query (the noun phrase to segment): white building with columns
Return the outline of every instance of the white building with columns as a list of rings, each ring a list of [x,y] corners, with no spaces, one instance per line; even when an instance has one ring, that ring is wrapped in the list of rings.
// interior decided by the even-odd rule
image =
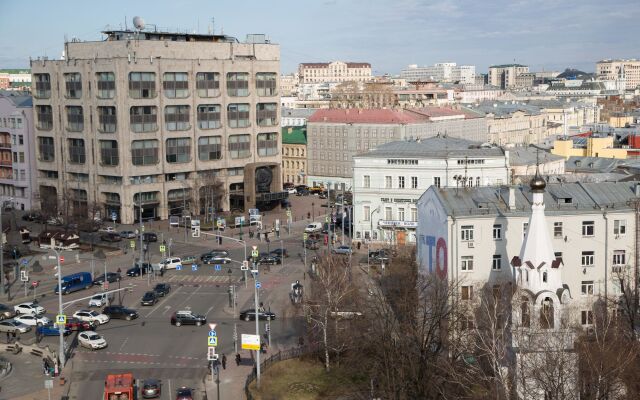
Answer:
[[[432,185],[436,187],[467,187],[507,184],[509,174],[509,152],[497,147],[483,147],[478,143],[456,138],[433,137],[414,141],[396,141],[380,145],[366,153],[353,156],[353,187],[354,225],[355,239],[382,241],[395,244],[414,243],[418,218],[417,201],[425,190]]]

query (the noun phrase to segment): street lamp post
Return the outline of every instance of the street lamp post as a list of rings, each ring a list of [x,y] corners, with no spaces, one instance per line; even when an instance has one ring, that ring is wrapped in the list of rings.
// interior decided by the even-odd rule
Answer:
[[[316,220],[315,219],[315,210],[314,208],[315,204],[316,203],[312,202],[312,221]]]
[[[258,296],[259,296],[257,284],[258,283],[257,279],[258,275],[257,271],[257,264],[254,258],[253,266],[254,270],[252,272],[254,279],[254,296],[255,318],[256,337],[260,338],[259,323],[259,319]],[[256,375],[257,377],[256,384],[259,389],[260,386],[260,378],[261,374],[260,359],[260,355],[261,349],[256,351]],[[261,342],[261,340],[258,341]]]
[[[59,251],[56,248],[55,238],[51,238],[51,248],[54,252],[56,257],[57,268],[58,278],[58,297],[59,315],[63,315],[62,291],[62,282],[61,278],[62,276]],[[66,360],[66,356],[64,348],[64,324],[58,324],[59,336],[59,357],[60,363],[59,372],[65,364]]]

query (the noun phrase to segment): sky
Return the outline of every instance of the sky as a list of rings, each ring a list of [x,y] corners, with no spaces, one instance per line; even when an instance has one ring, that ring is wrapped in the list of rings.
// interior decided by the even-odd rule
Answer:
[[[295,72],[300,62],[350,61],[371,63],[374,74],[397,74],[409,64],[431,65],[437,62],[455,62],[459,65],[476,65],[477,72],[486,72],[490,65],[516,62],[530,66],[531,71],[554,70],[561,71],[568,67],[593,72],[597,60],[608,58],[640,58],[640,0],[583,0],[578,2],[557,0],[210,0],[108,0],[0,0],[0,68],[29,67],[29,57],[46,56],[57,59],[61,54],[65,37],[93,41],[102,39],[100,32],[108,26],[117,29],[132,25],[132,18],[137,15],[143,17],[146,23],[164,27],[206,33],[213,17],[215,34],[222,31],[243,41],[248,33],[263,33],[280,46],[282,73]]]

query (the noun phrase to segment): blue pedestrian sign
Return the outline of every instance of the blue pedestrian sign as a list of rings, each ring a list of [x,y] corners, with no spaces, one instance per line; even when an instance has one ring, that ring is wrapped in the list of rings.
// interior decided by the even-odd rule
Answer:
[[[256,286],[257,289],[260,289],[261,288],[261,284],[260,282],[256,282],[255,286]]]
[[[217,271],[221,271],[221,265],[217,264],[215,266],[215,270]]]
[[[182,266],[181,264],[177,264],[176,266],[176,270],[178,271],[182,270]]]
[[[196,264],[192,264],[192,271],[197,271],[198,269],[198,265]]]
[[[215,330],[211,330],[208,332],[208,336],[210,337],[214,337],[217,336],[217,332]]]
[[[111,218],[114,222],[117,218],[117,214],[116,212],[112,212],[111,217]]]
[[[21,262],[22,265],[26,265],[28,264],[28,260],[27,259],[23,259]]]

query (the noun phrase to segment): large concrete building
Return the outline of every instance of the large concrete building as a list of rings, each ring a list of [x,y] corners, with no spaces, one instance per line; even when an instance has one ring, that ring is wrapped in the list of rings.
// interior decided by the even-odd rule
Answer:
[[[530,67],[518,64],[505,64],[503,65],[495,65],[489,67],[489,84],[503,89],[516,87],[518,83],[517,77],[521,74],[528,73]]]
[[[105,31],[106,40],[94,42],[73,41],[65,43],[65,60],[32,59],[35,126],[38,178],[41,197],[49,202],[46,207],[57,207],[61,202],[72,201],[75,214],[84,215],[88,207],[102,210],[108,218],[113,214],[123,223],[133,223],[140,192],[144,218],[166,218],[171,214],[186,212],[199,215],[203,209],[202,199],[218,182],[223,185],[214,208],[226,210],[247,208],[275,200],[282,195],[278,84],[280,61],[279,46],[271,43],[262,35],[248,35],[246,43],[225,35],[162,32],[142,29]]]
[[[34,127],[31,95],[23,92],[4,91],[0,93],[0,201],[6,201],[11,200],[16,209],[27,210],[39,207],[36,179],[36,167]]]
[[[400,77],[410,82],[423,81],[453,82],[457,82],[465,84],[471,84],[475,83],[476,67],[471,65],[463,65],[459,66],[455,63],[437,63],[431,66],[424,66],[420,67],[416,64],[412,64],[400,72]]]
[[[328,63],[299,63],[298,74],[300,84],[313,83],[338,83],[354,81],[359,82],[369,82],[372,78],[372,73],[371,64],[362,62],[349,62],[336,61]]]
[[[625,90],[632,90],[638,88],[640,85],[640,60],[633,59],[627,60],[620,59],[616,60],[603,60],[596,63],[596,76],[602,80],[615,81],[623,81]]]

